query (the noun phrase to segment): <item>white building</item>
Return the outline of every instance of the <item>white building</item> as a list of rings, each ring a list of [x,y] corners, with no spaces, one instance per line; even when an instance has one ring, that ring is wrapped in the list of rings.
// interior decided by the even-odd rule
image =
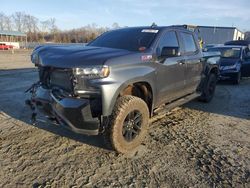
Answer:
[[[0,31],[0,43],[3,43],[7,45],[10,45],[14,46],[14,49],[19,49],[21,45],[22,47],[26,46],[27,40],[27,35],[24,33],[16,31]]]
[[[241,31],[235,27],[225,27],[207,26],[197,26],[195,30],[195,31],[198,35],[203,40],[204,44],[223,44],[228,41],[237,40],[244,40],[245,36],[244,32]]]

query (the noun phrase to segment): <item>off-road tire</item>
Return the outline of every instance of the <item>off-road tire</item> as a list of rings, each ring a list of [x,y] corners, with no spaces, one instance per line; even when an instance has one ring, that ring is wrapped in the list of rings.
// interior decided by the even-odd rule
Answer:
[[[141,99],[140,98],[128,95],[129,96],[125,96],[118,98],[116,104],[115,104],[113,112],[109,119],[109,123],[106,127],[104,132],[104,136],[107,146],[110,147],[117,152],[125,154],[135,150],[142,142],[147,133],[147,131],[149,124],[149,110],[147,104]],[[124,138],[123,134],[123,130],[124,122],[126,118],[131,112],[135,111],[135,110],[140,112],[141,116],[141,126],[139,134],[131,141],[129,142]]]
[[[211,101],[214,95],[215,90],[217,81],[217,76],[215,74],[211,73],[208,77],[202,93],[202,94],[199,99],[200,101],[205,102],[207,103]]]

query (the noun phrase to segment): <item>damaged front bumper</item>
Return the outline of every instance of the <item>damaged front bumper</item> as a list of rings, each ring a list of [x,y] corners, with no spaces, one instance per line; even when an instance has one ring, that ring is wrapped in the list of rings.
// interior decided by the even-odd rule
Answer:
[[[65,126],[70,129],[74,132],[82,134],[91,135],[98,135],[100,126],[100,119],[97,117],[93,117],[91,109],[91,103],[90,99],[86,99],[70,97],[63,97],[55,91],[43,88],[42,86],[38,86],[33,92],[31,102],[33,106],[44,114],[51,118],[55,118],[60,124]]]

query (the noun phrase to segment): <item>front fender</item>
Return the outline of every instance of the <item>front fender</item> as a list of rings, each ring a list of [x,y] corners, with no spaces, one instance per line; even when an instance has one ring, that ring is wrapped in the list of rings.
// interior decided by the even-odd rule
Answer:
[[[133,84],[139,82],[145,82],[149,84],[151,86],[153,94],[153,101],[155,101],[154,97],[155,89],[154,84],[153,84],[155,80],[155,70],[152,65],[152,63],[145,63],[140,65],[125,67],[124,66],[120,67],[112,68],[111,73],[111,74],[108,78],[97,80],[96,79],[95,84],[98,84],[101,90],[102,100],[102,114],[103,116],[107,116],[111,115],[114,106],[119,95],[121,91],[127,87],[128,85]]]
[[[212,70],[213,71],[216,71],[217,77],[219,74],[219,66],[220,56],[219,54],[214,52],[212,53],[208,52],[210,53],[204,53],[204,62],[205,66],[204,67],[204,71],[203,71],[206,76],[210,74]]]
[[[211,53],[209,52],[205,53],[203,53],[202,64],[203,62],[203,69],[202,74],[201,81],[197,89],[197,91],[198,91],[202,92],[205,86],[206,86],[207,80],[212,71],[213,72],[219,77],[219,67],[220,53],[214,52]]]

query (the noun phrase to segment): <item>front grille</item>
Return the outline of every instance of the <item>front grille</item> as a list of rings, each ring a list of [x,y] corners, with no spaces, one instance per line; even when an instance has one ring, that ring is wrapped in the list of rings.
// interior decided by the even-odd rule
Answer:
[[[64,70],[56,69],[57,70],[52,70],[50,74],[50,80],[49,84],[51,88],[56,87],[60,88],[61,89],[65,90],[69,92],[73,91],[72,76],[72,72],[68,70]]]
[[[57,88],[64,90],[71,93],[73,91],[72,72],[70,69],[55,69],[48,67],[41,67],[40,66],[39,71],[40,80],[44,88],[50,89]]]

